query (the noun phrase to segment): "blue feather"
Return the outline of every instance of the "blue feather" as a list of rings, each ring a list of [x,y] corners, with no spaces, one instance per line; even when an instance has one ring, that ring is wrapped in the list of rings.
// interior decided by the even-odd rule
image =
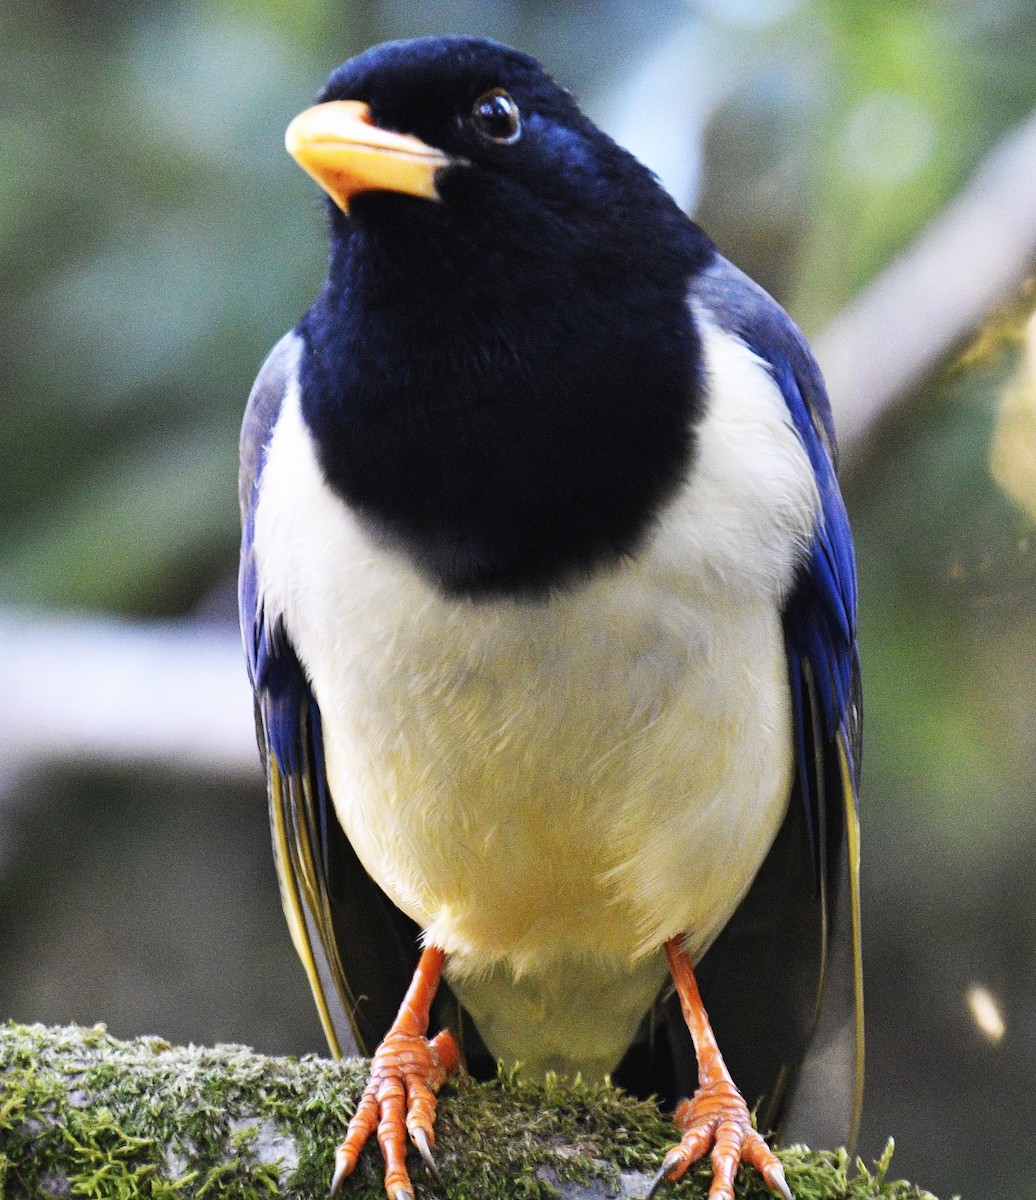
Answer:
[[[836,448],[831,410],[820,372],[801,334],[785,311],[756,284],[726,260],[718,259],[697,284],[694,291],[716,323],[739,338],[765,364],[780,391],[813,470],[820,504],[814,535],[785,606],[783,617],[796,742],[795,755],[799,788],[809,816],[808,824],[818,876],[825,868],[825,806],[835,799],[824,795],[823,767],[817,761],[829,761],[839,740],[847,744],[854,784],[858,770],[858,668],[856,638],[857,596],[853,542],[836,475]],[[813,706],[820,727],[814,732]]]
[[[242,544],[239,575],[239,612],[248,670],[260,712],[266,744],[285,777],[299,775],[305,770],[305,753],[313,753],[319,762],[319,787],[324,790],[323,765],[319,715],[304,671],[280,619],[270,621],[264,610],[254,548],[255,514],[263,463],[270,434],[279,413],[287,380],[296,368],[298,345],[290,333],[273,349],[254,385],[242,431],[241,452],[242,469],[239,490],[242,519]]]

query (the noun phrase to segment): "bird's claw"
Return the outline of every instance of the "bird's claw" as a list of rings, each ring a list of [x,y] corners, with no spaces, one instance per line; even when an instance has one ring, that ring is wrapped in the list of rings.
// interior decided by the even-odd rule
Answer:
[[[459,1051],[451,1034],[444,1032],[430,1040],[422,1035],[395,1029],[385,1038],[372,1059],[370,1078],[347,1129],[345,1138],[336,1151],[331,1196],[335,1196],[344,1180],[355,1168],[359,1155],[372,1133],[377,1133],[385,1164],[385,1190],[390,1200],[414,1200],[414,1190],[405,1163],[407,1134],[431,1174],[438,1181],[440,1176],[432,1151],[437,1092],[445,1079],[457,1066]]]
[[[352,1166],[343,1152],[343,1145],[337,1148],[335,1155],[335,1166],[329,1194],[329,1200],[334,1200],[344,1180],[351,1170]]]
[[[669,1174],[680,1162],[680,1156],[677,1150],[671,1150],[666,1156],[651,1182],[645,1200],[653,1200],[663,1183],[667,1182]]]
[[[432,1153],[428,1135],[424,1128],[416,1127],[410,1130],[411,1139],[418,1151],[428,1171],[437,1182],[442,1182],[438,1168]]]
[[[349,1173],[350,1169],[343,1169],[338,1155],[336,1153],[336,1166],[329,1195],[329,1200],[334,1200],[344,1180]],[[390,1195],[390,1200],[415,1200],[412,1190],[403,1186],[399,1186]]]
[[[667,1153],[648,1190],[647,1200],[653,1200],[663,1183],[678,1181],[692,1164],[709,1152],[714,1172],[708,1200],[733,1200],[735,1175],[740,1162],[744,1161],[758,1169],[769,1188],[786,1200],[793,1200],[781,1163],[752,1125],[747,1106],[729,1078],[697,1089],[692,1099],[683,1101],[677,1109],[675,1120],[683,1135],[680,1142]]]

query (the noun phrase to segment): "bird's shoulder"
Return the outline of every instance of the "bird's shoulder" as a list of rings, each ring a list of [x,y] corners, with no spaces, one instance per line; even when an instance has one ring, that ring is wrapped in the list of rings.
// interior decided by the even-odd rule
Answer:
[[[803,418],[808,420],[833,466],[837,460],[836,442],[830,405],[820,370],[805,338],[786,311],[762,286],[716,251],[705,267],[692,278],[689,290],[689,302],[704,312],[708,319],[744,343],[766,363],[780,387],[797,427],[803,432]],[[796,411],[798,397],[804,407]]]
[[[290,388],[296,386],[298,365],[302,344],[296,332],[290,330],[276,343],[264,362],[251,389],[243,420],[240,438],[238,492],[242,529],[238,589],[241,630],[251,679],[256,685],[262,673],[262,648],[265,643],[259,567],[255,547],[255,522],[260,480],[264,460],[279,416]]]
[[[262,457],[283,404],[286,392],[296,379],[302,343],[297,331],[291,330],[283,335],[268,354],[253,384],[246,407],[240,435],[239,502],[244,515],[254,506],[254,490],[261,471]]]
[[[710,265],[691,282],[690,301],[709,320],[743,344],[759,359],[777,386],[794,432],[808,457],[815,483],[818,508],[815,524],[784,605],[784,619],[796,704],[799,700],[797,679],[802,670],[808,674],[811,688],[815,688],[825,735],[833,743],[841,730],[855,777],[860,759],[859,716],[859,669],[856,645],[857,591],[853,540],[836,473],[837,451],[830,405],[821,372],[802,333],[784,309],[744,273],[717,253]]]

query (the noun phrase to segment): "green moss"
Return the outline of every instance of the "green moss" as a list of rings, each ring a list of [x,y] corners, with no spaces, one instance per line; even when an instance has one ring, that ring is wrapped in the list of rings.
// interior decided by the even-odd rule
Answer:
[[[366,1077],[365,1062],[263,1057],[237,1046],[174,1048],[158,1039],[117,1042],[100,1026],[91,1029],[0,1026],[0,1196],[5,1200],[69,1195],[108,1200],[171,1200],[229,1196],[246,1200],[326,1198],[333,1155]],[[673,1126],[652,1104],[635,1101],[608,1086],[548,1079],[544,1085],[524,1084],[515,1072],[504,1072],[494,1083],[448,1085],[441,1094],[436,1149],[444,1184],[434,1184],[415,1161],[412,1172],[421,1200],[545,1200],[596,1180],[595,1195],[620,1193],[624,1171],[652,1175],[674,1136]],[[886,1181],[892,1146],[870,1172],[841,1151],[814,1153],[798,1146],[780,1152],[796,1200],[923,1200],[928,1194],[906,1183]],[[366,1152],[344,1194],[347,1200],[383,1199],[379,1155]],[[674,1199],[705,1196],[711,1172],[706,1162],[666,1194]],[[757,1200],[769,1195],[756,1174],[742,1170],[737,1196]]]

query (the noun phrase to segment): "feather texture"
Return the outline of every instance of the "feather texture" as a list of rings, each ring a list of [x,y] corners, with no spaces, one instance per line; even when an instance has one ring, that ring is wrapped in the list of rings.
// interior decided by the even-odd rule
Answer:
[[[695,1088],[693,1050],[676,1002],[664,992],[663,941],[682,934],[699,963],[701,990],[735,1080],[766,1123],[791,1123],[825,1080],[824,1113],[851,1123],[859,1094],[861,1039],[840,1050],[860,1018],[858,869],[859,681],[852,544],[835,477],[834,433],[822,381],[803,339],[782,309],[720,256],[642,167],[590,125],[533,61],[490,42],[442,39],[378,47],[334,73],[323,98],[372,105],[377,119],[445,151],[451,165],[435,177],[440,204],[374,191],[332,211],[331,264],[325,291],[260,373],[242,432],[242,627],[257,704],[282,898],[333,1047],[372,1047],[387,1030],[424,938],[448,953],[434,1022],[460,1029],[476,1072],[498,1055],[541,1069],[616,1074],[627,1085],[675,1099]],[[500,75],[523,113],[523,137],[506,149],[479,139],[467,117],[489,74]]]

